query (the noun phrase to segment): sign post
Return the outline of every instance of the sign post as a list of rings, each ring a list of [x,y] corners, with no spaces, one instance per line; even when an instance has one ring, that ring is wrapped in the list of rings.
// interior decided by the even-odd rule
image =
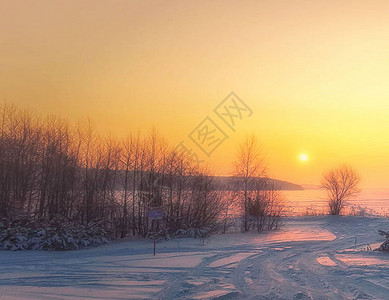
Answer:
[[[157,220],[158,223],[158,220],[162,220],[163,218],[164,213],[161,207],[155,207],[153,208],[149,208],[148,215],[149,220]],[[153,254],[155,257],[156,251],[156,231],[154,234],[154,249]]]

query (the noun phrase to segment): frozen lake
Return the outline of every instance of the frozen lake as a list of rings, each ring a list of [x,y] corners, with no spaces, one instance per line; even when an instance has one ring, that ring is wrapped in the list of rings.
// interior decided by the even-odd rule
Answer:
[[[286,200],[287,212],[290,215],[300,215],[306,213],[314,214],[328,211],[328,198],[325,190],[316,189],[316,190],[287,191],[283,191]],[[370,214],[384,216],[389,216],[389,189],[363,189],[358,196],[348,201],[346,209],[350,213],[355,212],[357,215],[361,210],[365,210],[366,214]]]

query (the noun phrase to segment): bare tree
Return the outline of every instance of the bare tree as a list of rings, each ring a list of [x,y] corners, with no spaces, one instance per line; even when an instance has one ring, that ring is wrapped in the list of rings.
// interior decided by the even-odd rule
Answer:
[[[347,200],[359,193],[358,187],[360,180],[360,176],[357,171],[347,164],[343,164],[336,168],[330,170],[323,175],[322,182],[322,187],[326,189],[328,194],[329,200],[329,209],[330,214],[335,215],[339,215],[344,207]]]
[[[280,191],[276,187],[274,181],[266,179],[259,180],[256,184],[255,191],[253,194],[253,198],[249,198],[248,205],[249,212],[250,216],[250,220],[253,224],[253,228],[259,232],[263,231],[268,230],[278,229],[282,224],[281,223],[284,210],[284,200],[283,196]]]
[[[253,186],[255,181],[259,178],[264,176],[266,172],[263,155],[262,155],[258,140],[254,135],[246,137],[246,138],[239,148],[236,155],[236,159],[234,165],[234,176],[236,176],[238,181],[239,181],[240,189],[243,193],[244,221],[244,231],[248,231],[250,226],[249,225],[249,208],[248,203],[249,197],[249,193]]]
[[[222,233],[226,233],[228,229],[234,225],[234,215],[233,215],[236,207],[235,203],[235,199],[239,196],[239,190],[237,190],[233,184],[229,184],[224,192],[225,195],[221,204],[222,206],[221,216],[222,218]]]
[[[123,171],[124,169],[123,192],[123,208],[122,212],[121,237],[125,237],[127,233],[128,221],[128,200],[129,196],[128,196],[130,189],[130,177],[131,169],[135,170],[135,166],[132,164],[135,162],[134,153],[134,136],[130,135],[125,139],[124,139],[122,143],[121,162]],[[134,207],[133,214],[134,214],[135,209]],[[133,205],[135,203],[133,200]]]

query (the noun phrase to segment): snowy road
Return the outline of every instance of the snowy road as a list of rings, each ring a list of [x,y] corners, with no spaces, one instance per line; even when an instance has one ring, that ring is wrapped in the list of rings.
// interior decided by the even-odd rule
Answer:
[[[350,217],[306,217],[289,219],[283,230],[266,234],[231,234],[212,237],[204,247],[197,240],[191,239],[173,240],[158,244],[157,256],[152,256],[152,243],[148,241],[119,242],[92,249],[68,252],[0,252],[0,299],[127,299],[131,298],[164,299],[207,299],[211,298],[224,299],[388,299],[389,291],[389,255],[377,252],[363,250],[368,244],[373,245],[380,241],[376,229],[389,227],[389,219]]]

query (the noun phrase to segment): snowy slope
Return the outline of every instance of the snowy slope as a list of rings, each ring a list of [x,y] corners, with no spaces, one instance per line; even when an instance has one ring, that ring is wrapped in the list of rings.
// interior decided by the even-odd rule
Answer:
[[[362,251],[368,244],[372,245],[381,241],[376,229],[389,227],[389,219],[354,217],[323,216],[325,217],[306,217],[289,219],[283,230],[266,234],[231,234],[212,237],[205,246],[200,245],[199,240],[191,239],[173,240],[157,244],[157,256],[152,256],[152,241],[138,241],[118,242],[92,249],[61,252],[27,251],[19,252],[0,252],[0,299],[142,299],[207,299],[211,298],[224,299],[389,299],[389,255],[373,251]]]

